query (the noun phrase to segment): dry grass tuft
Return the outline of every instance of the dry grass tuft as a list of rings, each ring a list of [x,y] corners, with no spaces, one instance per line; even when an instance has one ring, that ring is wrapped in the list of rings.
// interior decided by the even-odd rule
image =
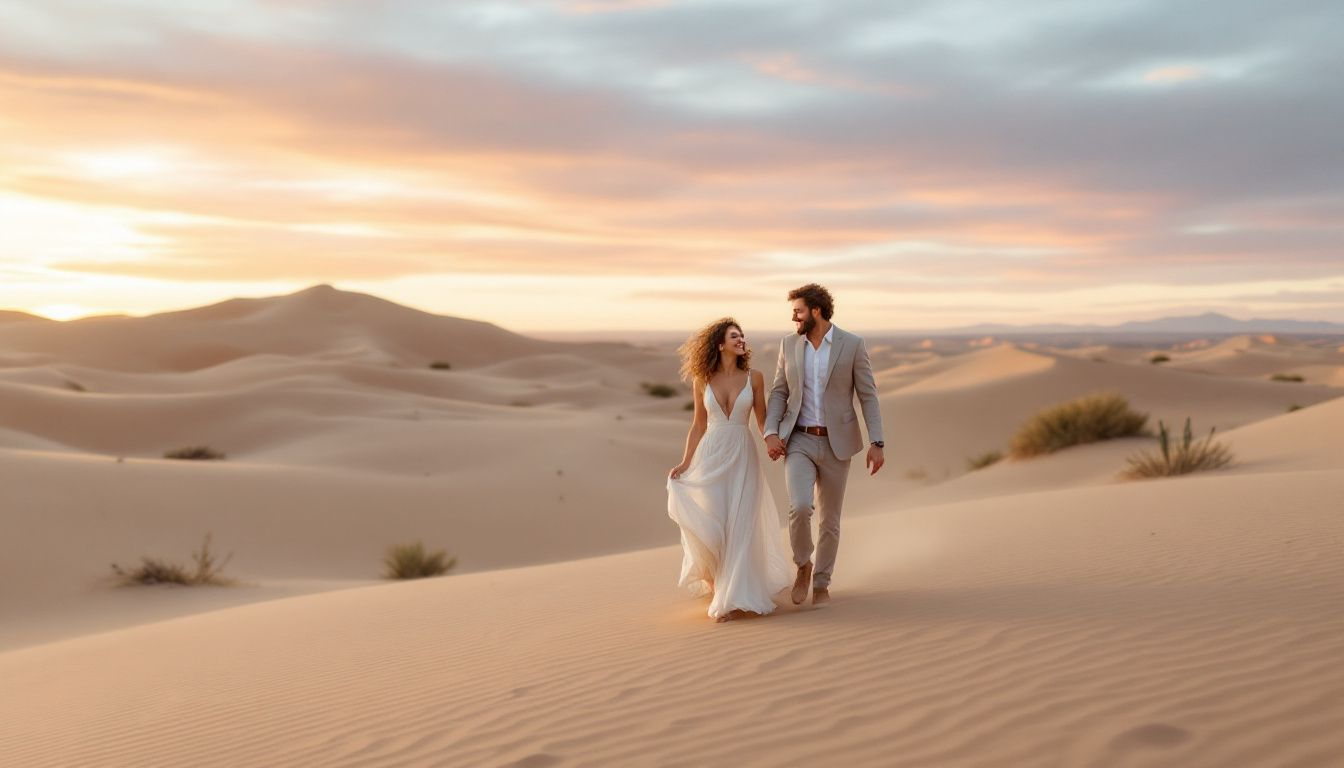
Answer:
[[[664,398],[669,398],[675,396],[677,392],[676,388],[670,385],[644,382],[641,386],[649,396]]]
[[[1170,356],[1163,353],[1158,353],[1151,356],[1149,360],[1151,364],[1159,364],[1168,362],[1171,360]]]
[[[222,460],[226,458],[226,454],[222,452],[216,451],[206,446],[191,446],[167,451],[163,454],[164,458],[171,459],[196,460]]]
[[[1296,374],[1289,374],[1277,373],[1270,376],[1270,381],[1285,382],[1300,383],[1305,381],[1303,376]]]
[[[156,558],[142,557],[140,565],[127,569],[113,563],[111,568],[123,585],[177,584],[187,586],[211,585],[220,586],[234,583],[232,579],[222,576],[222,571],[232,557],[232,552],[220,562],[211,550],[212,535],[207,532],[199,550],[192,553],[194,568],[189,568],[180,564]]]
[[[1130,457],[1123,476],[1132,479],[1175,476],[1200,471],[1206,471],[1225,467],[1233,461],[1233,456],[1226,445],[1214,442],[1214,429],[1202,440],[1194,440],[1189,417],[1185,424],[1181,443],[1172,449],[1166,425],[1159,420],[1159,451],[1147,452]]]
[[[1143,434],[1148,415],[1132,410],[1124,397],[1116,393],[1100,393],[1086,396],[1039,411],[1020,427],[1011,440],[1010,453],[1015,458],[1024,458],[1051,453],[1072,446]]]
[[[439,576],[444,574],[456,565],[456,559],[448,557],[445,551],[441,550],[428,554],[420,541],[410,544],[397,545],[390,548],[384,558],[385,571],[384,576],[390,579],[409,579]]]

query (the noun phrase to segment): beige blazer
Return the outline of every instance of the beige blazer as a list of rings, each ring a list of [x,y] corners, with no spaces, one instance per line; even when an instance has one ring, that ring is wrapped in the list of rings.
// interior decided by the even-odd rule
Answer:
[[[833,326],[832,347],[827,370],[823,380],[822,404],[829,441],[834,452],[840,459],[847,459],[863,450],[865,445],[860,430],[853,400],[858,397],[870,441],[882,441],[882,422],[875,380],[866,347],[862,338]],[[795,427],[802,405],[804,354],[806,337],[795,333],[784,337],[772,388],[769,397],[765,422],[765,433],[776,432],[786,443]]]

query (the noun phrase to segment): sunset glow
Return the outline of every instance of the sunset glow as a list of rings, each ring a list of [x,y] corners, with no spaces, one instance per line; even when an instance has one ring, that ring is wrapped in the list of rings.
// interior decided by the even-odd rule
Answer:
[[[755,325],[779,327],[787,288],[814,279],[834,289],[848,325],[867,329],[930,328],[986,322],[1109,322],[1189,312],[1344,321],[1344,169],[1336,138],[1344,132],[1344,100],[1328,74],[1341,55],[1321,11],[1245,7],[1208,34],[1197,12],[1116,4],[1104,13],[1030,11],[1011,18],[989,3],[953,2],[881,17],[856,5],[693,2],[225,3],[178,4],[143,0],[128,4],[78,3],[78,25],[67,7],[0,4],[0,307],[65,319],[101,313],[141,314],[328,283],[433,311],[483,319],[521,330],[660,329],[730,312]]]

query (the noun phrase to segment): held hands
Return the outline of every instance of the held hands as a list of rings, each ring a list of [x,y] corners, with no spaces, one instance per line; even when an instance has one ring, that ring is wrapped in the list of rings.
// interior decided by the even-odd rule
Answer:
[[[874,445],[870,445],[866,457],[866,467],[868,467],[870,476],[875,474],[881,469],[884,464],[884,449]]]
[[[669,479],[676,480],[687,470],[689,465],[684,462],[672,468],[669,473]]]
[[[768,456],[772,461],[777,460],[785,455],[786,451],[784,444],[777,435],[770,435],[765,438],[765,443]]]

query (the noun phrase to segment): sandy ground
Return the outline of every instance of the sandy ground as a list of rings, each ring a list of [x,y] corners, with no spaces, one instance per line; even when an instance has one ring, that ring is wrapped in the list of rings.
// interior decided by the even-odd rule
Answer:
[[[641,383],[674,383],[676,363],[669,348],[531,340],[489,325],[421,313],[370,297],[320,287],[289,296],[242,300],[166,315],[57,323],[0,312],[0,756],[16,766],[124,765],[1337,765],[1344,748],[1344,455],[1344,355],[1339,346],[1281,337],[1243,337],[1192,343],[1154,366],[1150,349],[940,341],[928,344],[872,341],[889,444],[887,469],[871,478],[854,462],[834,602],[822,610],[786,605],[773,616],[715,626],[676,586],[676,531],[666,517],[662,476],[680,455],[689,394],[650,398]],[[1130,438],[969,471],[968,457],[1005,448],[1014,429],[1035,410],[1084,393],[1116,390],[1156,420],[1216,429],[1238,458],[1231,468],[1172,480],[1119,481],[1126,457],[1152,446],[1152,438]],[[209,531],[238,586],[125,588],[112,585],[109,565],[154,555],[183,560]],[[453,552],[460,566],[447,578],[397,584],[378,579],[387,546],[418,539]],[[229,455],[215,463],[166,460],[164,450],[206,444]],[[761,366],[773,371],[773,344],[756,339]],[[782,511],[782,466],[767,469]],[[1274,373],[1303,375],[1303,383],[1270,381]]]

